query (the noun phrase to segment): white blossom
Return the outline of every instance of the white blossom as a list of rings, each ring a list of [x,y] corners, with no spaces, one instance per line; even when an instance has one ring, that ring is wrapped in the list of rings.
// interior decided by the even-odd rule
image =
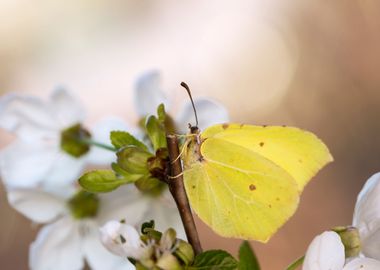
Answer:
[[[135,259],[139,259],[142,255],[144,251],[145,244],[141,241],[140,236],[136,229],[132,226],[128,224],[113,220],[108,222],[102,227],[100,229],[101,236],[101,240],[104,246],[110,251],[116,255],[123,257],[130,257]]]
[[[362,244],[362,253],[367,257],[373,258],[379,260],[380,260],[380,173],[376,173],[368,179],[358,196],[353,217],[353,226],[358,228]]]
[[[92,269],[97,270],[111,269],[119,270],[123,269],[127,270],[136,268],[126,259],[112,254],[102,245],[98,228],[110,220],[119,220],[126,219],[131,224],[137,227],[146,221],[154,219],[159,229],[165,229],[170,226],[176,228],[180,235],[184,237],[184,233],[177,209],[169,206],[164,201],[145,196],[132,185],[124,186],[113,192],[99,195],[99,209],[96,216],[79,219],[74,218],[71,214],[68,205],[69,196],[63,196],[36,189],[19,188],[15,189],[9,189],[7,194],[10,205],[28,218],[37,223],[46,224],[39,232],[35,241],[30,245],[29,262],[31,270],[72,270],[83,269],[85,259]]]
[[[162,103],[165,105],[166,110],[170,110],[171,105],[169,100],[163,91],[161,86],[160,75],[158,71],[153,70],[145,73],[137,81],[134,90],[134,101],[138,115],[142,117],[149,115],[155,115],[157,107]],[[199,123],[198,127],[202,130],[214,124],[229,122],[229,117],[228,112],[224,106],[216,101],[208,98],[204,98],[195,98],[194,102],[197,112]],[[175,115],[174,120],[179,132],[184,133],[188,132],[188,123],[195,124],[195,118],[190,100],[183,103],[179,110]]]
[[[347,260],[346,266],[343,266],[345,261],[344,251],[344,247],[338,234],[334,232],[325,232],[315,238],[311,243],[306,253],[303,266],[303,270],[322,270],[326,269],[337,270],[358,270],[364,269],[375,270],[380,269],[380,173],[377,173],[368,179],[358,196],[353,217],[353,226],[359,230],[361,245],[361,256]]]
[[[344,247],[342,243],[338,234],[334,232],[329,231],[323,233],[319,236],[315,237],[309,246],[305,256],[305,259],[303,265],[303,270],[342,270],[345,260]]]
[[[48,101],[44,101],[35,97],[10,94],[3,96],[0,100],[0,127],[14,134],[16,138],[11,144],[0,151],[0,175],[7,187],[41,187],[45,189],[54,189],[59,191],[60,187],[76,181],[86,163],[97,164],[109,164],[114,158],[114,154],[110,151],[92,148],[89,152],[81,157],[76,158],[68,154],[61,149],[61,132],[67,128],[84,121],[84,110],[80,102],[64,89],[58,89],[53,92]],[[109,144],[109,132],[113,129],[130,129],[127,125],[117,118],[106,118],[96,124],[93,130],[92,139]],[[108,134],[106,138],[103,134]]]

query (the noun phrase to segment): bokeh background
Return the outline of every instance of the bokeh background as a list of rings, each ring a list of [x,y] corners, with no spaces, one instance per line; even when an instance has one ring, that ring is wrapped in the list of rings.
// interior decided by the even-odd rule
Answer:
[[[15,91],[46,97],[50,90],[59,86],[65,86],[77,94],[88,108],[88,125],[106,114],[117,114],[133,124],[137,119],[131,95],[134,82],[144,71],[155,69],[162,71],[163,86],[175,102],[172,113],[187,96],[178,86],[180,81],[186,81],[192,88],[194,96],[211,96],[226,105],[233,121],[256,124],[278,124],[293,125],[313,131],[328,144],[336,160],[327,167],[305,188],[299,209],[294,217],[266,244],[252,243],[264,269],[284,269],[287,264],[304,253],[308,244],[314,236],[333,226],[350,224],[357,194],[368,176],[380,170],[380,35],[380,4],[377,0],[345,1],[258,1],[216,1],[170,0],[160,1],[138,0],[75,0],[56,1],[0,0],[0,93]],[[1,270],[27,269],[28,246],[34,238],[38,228],[9,207],[2,188],[0,194],[0,254]],[[240,241],[220,238],[198,220],[198,224],[204,248],[225,248],[235,255]],[[0,145],[4,146],[11,138],[8,134],[0,132]]]

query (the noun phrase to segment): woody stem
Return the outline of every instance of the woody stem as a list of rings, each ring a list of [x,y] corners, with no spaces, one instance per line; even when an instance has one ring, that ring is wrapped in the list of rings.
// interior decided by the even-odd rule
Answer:
[[[180,154],[179,150],[177,137],[174,135],[167,135],[167,141],[169,156],[169,163],[170,173],[171,179],[168,179],[168,183],[169,189],[175,201],[180,214],[183,225],[189,242],[192,246],[196,255],[201,253],[202,249],[194,220],[189,203],[187,195],[185,190],[183,181],[181,160],[177,158]]]

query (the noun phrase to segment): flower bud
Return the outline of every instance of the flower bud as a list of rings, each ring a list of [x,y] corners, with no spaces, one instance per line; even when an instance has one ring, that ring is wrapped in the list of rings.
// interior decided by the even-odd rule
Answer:
[[[132,226],[118,221],[108,221],[104,226],[100,228],[101,240],[104,246],[111,252],[119,256],[124,257],[129,257],[137,260],[143,256],[145,251],[145,247],[144,243],[140,240],[140,236],[136,229]]]
[[[169,229],[165,231],[160,240],[160,247],[164,250],[170,250],[173,246],[176,241],[176,232],[173,228],[169,228]]]
[[[167,185],[156,178],[148,176],[147,177],[143,177],[138,180],[135,182],[135,186],[141,191],[146,194],[148,194],[153,196],[157,196],[161,194],[162,194],[163,190],[165,190],[166,186]]]
[[[172,254],[168,251],[167,251],[159,258],[156,264],[160,269],[167,270],[179,270],[183,269],[180,264],[177,258]]]
[[[185,241],[178,239],[178,246],[174,253],[177,257],[181,259],[185,265],[188,265],[192,263],[194,259],[194,251],[191,245]]]
[[[147,162],[148,158],[152,157],[152,154],[151,154],[143,149],[140,148],[135,146],[128,146],[120,149],[117,153],[117,163],[120,167],[122,169],[132,174],[146,175],[150,174],[147,166]]]
[[[340,237],[345,249],[345,256],[346,258],[358,256],[361,250],[360,236],[357,228],[349,226],[350,227],[339,226],[332,229],[340,236]]]

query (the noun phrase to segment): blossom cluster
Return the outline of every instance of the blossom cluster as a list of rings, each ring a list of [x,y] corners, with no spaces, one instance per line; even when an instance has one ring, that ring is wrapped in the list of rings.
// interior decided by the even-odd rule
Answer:
[[[331,231],[327,231],[313,239],[306,253],[303,265],[303,270],[355,270],[359,269],[374,270],[380,269],[380,172],[370,177],[359,194],[357,200],[355,207],[352,226],[345,228],[336,228]]]
[[[133,228],[139,228],[146,220],[154,220],[157,228],[162,231],[170,227],[174,228],[179,238],[186,239],[179,215],[167,190],[161,190],[158,197],[142,191],[137,185],[126,185],[111,193],[93,194],[81,189],[76,181],[88,166],[109,166],[116,156],[109,137],[111,131],[126,131],[144,141],[144,133],[138,124],[134,127],[127,124],[123,119],[109,116],[101,120],[90,129],[85,126],[85,111],[80,101],[66,89],[56,89],[47,101],[35,97],[12,94],[4,95],[0,100],[0,128],[14,134],[15,139],[0,152],[0,172],[10,205],[30,220],[38,224],[43,224],[34,242],[30,245],[29,258],[29,267],[34,270],[71,270],[82,269],[87,265],[93,269],[135,269],[135,266],[128,261],[126,257],[134,257],[124,254],[114,254],[106,248],[112,236],[99,233],[99,227],[108,228],[116,221],[124,220]],[[135,103],[138,115],[142,119],[150,115],[157,106],[163,102],[168,108],[171,105],[161,89],[159,72],[151,71],[139,78],[134,88]],[[201,98],[196,101],[201,127],[228,121],[228,114],[222,105],[210,99]],[[182,124],[191,121],[191,103],[187,102],[173,119],[173,128],[181,133],[186,127]],[[133,237],[133,229],[124,240]]]

